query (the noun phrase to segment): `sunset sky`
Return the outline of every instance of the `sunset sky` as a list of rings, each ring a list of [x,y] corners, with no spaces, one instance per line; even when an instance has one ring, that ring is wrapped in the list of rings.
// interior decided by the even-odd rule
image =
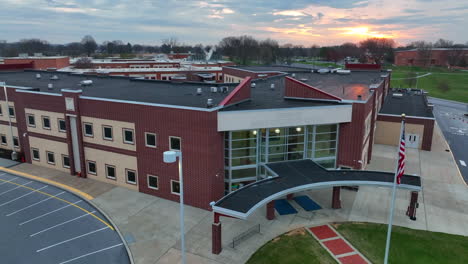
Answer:
[[[282,43],[301,44],[307,46],[314,44],[323,45],[340,44],[344,42],[355,42],[370,37],[392,37],[401,45],[416,40],[434,41],[439,38],[449,39],[459,43],[466,43],[468,39],[468,0],[446,0],[442,1],[424,0],[372,0],[366,1],[338,0],[295,0],[291,1],[259,0],[254,1],[242,0],[197,1],[185,0],[32,0],[0,0],[1,11],[0,22],[0,40],[15,41],[24,38],[38,38],[45,39],[53,43],[65,43],[80,40],[85,34],[90,34],[99,42],[106,40],[122,40],[126,42],[146,44],[161,44],[162,39],[176,37],[180,42],[191,43],[215,44],[224,37],[232,35],[251,35],[259,39],[272,38]]]

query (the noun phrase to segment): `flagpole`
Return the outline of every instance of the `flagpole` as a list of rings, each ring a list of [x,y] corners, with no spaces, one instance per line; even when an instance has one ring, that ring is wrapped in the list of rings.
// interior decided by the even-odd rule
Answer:
[[[402,121],[401,126],[400,135],[398,143],[398,148],[396,166],[392,191],[391,208],[389,217],[388,222],[388,227],[386,243],[384,262],[384,264],[388,264],[389,253],[391,236],[393,220],[394,207],[396,196],[396,188],[397,178],[399,163],[399,155],[401,143],[402,136],[405,123],[405,113],[400,116],[402,117]]]

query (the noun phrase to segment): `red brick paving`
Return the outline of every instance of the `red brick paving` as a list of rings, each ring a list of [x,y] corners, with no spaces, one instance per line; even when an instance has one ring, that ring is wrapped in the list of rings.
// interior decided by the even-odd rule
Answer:
[[[324,225],[322,226],[318,226],[309,228],[310,231],[320,240],[339,236],[329,227],[330,226]]]
[[[344,264],[367,264],[366,260],[363,259],[360,255],[356,254],[348,256],[339,258],[338,258],[341,263]]]
[[[336,239],[322,242],[334,255],[339,255],[352,252],[354,251],[343,239],[339,238],[340,239]]]

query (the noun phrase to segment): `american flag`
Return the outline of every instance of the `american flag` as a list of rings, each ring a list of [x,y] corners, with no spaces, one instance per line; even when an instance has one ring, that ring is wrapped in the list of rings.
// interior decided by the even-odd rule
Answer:
[[[401,182],[401,177],[402,177],[404,173],[405,163],[405,156],[406,158],[405,149],[405,135],[404,122],[402,122],[402,130],[399,148],[399,156],[397,174],[397,184],[400,184]]]

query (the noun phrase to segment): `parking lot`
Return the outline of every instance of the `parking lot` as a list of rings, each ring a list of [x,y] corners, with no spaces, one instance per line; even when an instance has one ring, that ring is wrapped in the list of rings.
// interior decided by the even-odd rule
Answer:
[[[125,247],[120,237],[108,220],[99,211],[86,201],[67,191],[39,182],[7,173],[0,173],[0,263],[12,264],[17,263],[57,264],[74,263],[115,263],[129,264],[130,260]]]

